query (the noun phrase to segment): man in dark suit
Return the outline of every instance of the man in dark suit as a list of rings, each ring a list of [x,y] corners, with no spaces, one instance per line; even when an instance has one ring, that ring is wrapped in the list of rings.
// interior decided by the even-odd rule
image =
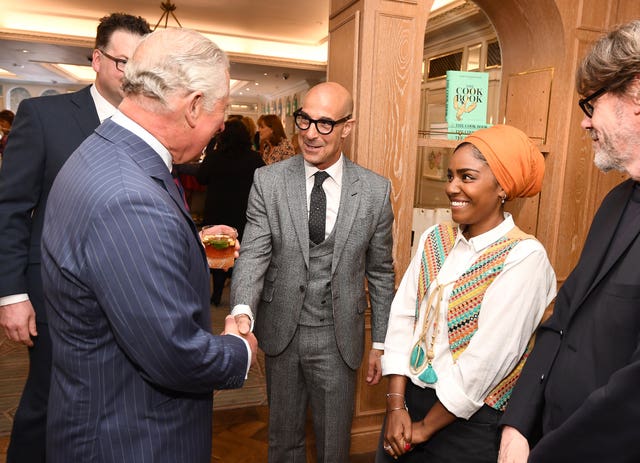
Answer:
[[[348,91],[338,84],[330,82],[314,86],[306,96],[303,107],[294,114],[303,154],[257,170],[250,195],[242,251],[234,269],[231,288],[231,305],[243,328],[247,330],[245,315],[255,318],[255,331],[265,355],[269,407],[269,462],[305,462],[305,423],[307,404],[311,404],[319,463],[344,463],[348,461],[357,369],[363,358],[366,304],[365,281],[366,276],[372,311],[372,336],[374,347],[369,354],[367,380],[371,385],[379,382],[381,375],[380,360],[394,288],[392,257],[392,231],[393,215],[390,202],[390,181],[353,163],[342,154],[342,147],[354,124],[352,99]]]
[[[228,60],[221,50],[198,32],[166,28],[144,37],[128,62],[123,79],[124,98],[113,118],[101,124],[73,154],[60,171],[50,192],[42,240],[43,285],[53,344],[52,373],[47,432],[47,462],[210,462],[211,454],[213,390],[241,387],[258,343],[251,333],[242,339],[232,316],[228,316],[222,336],[210,334],[209,275],[204,248],[170,172],[172,163],[186,163],[197,157],[215,133],[222,128],[229,89]],[[213,226],[210,233],[226,232],[225,226]]]
[[[638,392],[640,379],[640,228],[640,20],[636,20],[614,31],[599,41],[584,59],[577,73],[578,92],[585,97],[579,103],[585,115],[581,124],[593,141],[596,165],[601,171],[618,170],[627,173],[631,178],[613,189],[604,200],[594,219],[578,264],[559,291],[553,316],[540,327],[534,349],[527,362],[504,415],[500,463],[533,462],[640,462],[640,396]]]
[[[30,369],[21,400],[13,421],[13,428],[7,458],[8,462],[45,462],[45,443],[46,413],[51,364],[51,348],[43,297],[40,270],[40,243],[47,199],[52,184],[59,170],[70,155],[101,121],[112,115],[122,98],[121,83],[123,66],[142,36],[150,31],[148,24],[143,18],[117,13],[101,19],[97,29],[95,48],[92,57],[92,65],[96,73],[95,84],[75,93],[30,99],[22,102],[16,116],[0,173],[0,281],[0,323],[8,338],[29,347]]]

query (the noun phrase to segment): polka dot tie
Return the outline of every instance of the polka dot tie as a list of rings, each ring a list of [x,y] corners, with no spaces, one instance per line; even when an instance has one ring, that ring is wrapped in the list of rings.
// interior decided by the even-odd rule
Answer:
[[[310,197],[309,226],[309,236],[311,241],[315,244],[319,244],[325,239],[326,217],[326,196],[322,186],[323,183],[330,175],[323,171],[319,171],[314,174],[315,177],[314,184]]]

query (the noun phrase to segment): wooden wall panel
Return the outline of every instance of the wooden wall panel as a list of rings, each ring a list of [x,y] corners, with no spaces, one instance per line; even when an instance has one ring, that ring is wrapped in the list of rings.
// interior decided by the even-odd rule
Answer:
[[[359,117],[357,101],[358,71],[359,44],[360,26],[360,11],[356,10],[342,16],[341,21],[333,24],[330,32],[332,39],[329,43],[329,60],[327,68],[327,80],[337,82],[349,90],[354,97],[355,106],[354,115],[356,122],[355,128],[344,147],[345,155],[354,161],[358,163],[358,154],[355,148],[359,126],[358,121]]]
[[[614,5],[618,2],[615,0],[579,0],[578,5],[577,26],[588,29],[599,30],[604,30],[611,21]]]
[[[331,0],[331,8],[330,6],[331,15],[335,15],[344,10],[350,7],[355,5],[357,6],[363,0]]]
[[[505,105],[505,115],[506,123],[522,130],[531,138],[541,144],[546,144],[551,88],[553,77],[553,69],[542,69],[522,72],[510,75],[507,79],[507,97]]]
[[[616,13],[614,17],[613,24],[621,24],[629,21],[632,19],[640,19],[640,1],[636,0],[620,0],[616,2]]]
[[[412,120],[413,115],[419,115],[419,104],[415,90],[420,90],[415,84],[416,58],[421,56],[422,48],[414,39],[417,33],[423,32],[418,27],[415,19],[384,13],[376,15],[373,38],[373,59],[376,64],[371,80],[370,94],[371,108],[368,124],[370,128],[369,136],[368,165],[375,171],[379,172],[391,179],[393,186],[393,203],[396,222],[394,231],[395,243],[395,251],[394,258],[398,272],[397,281],[408,264],[410,253],[410,226],[412,216],[417,144],[416,136],[417,128],[416,120]]]

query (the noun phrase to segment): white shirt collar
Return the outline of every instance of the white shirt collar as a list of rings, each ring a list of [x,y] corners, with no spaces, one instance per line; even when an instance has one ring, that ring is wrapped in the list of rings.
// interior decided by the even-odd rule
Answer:
[[[96,84],[92,84],[90,88],[90,93],[94,102],[99,119],[101,123],[105,120],[113,116],[117,109],[115,106],[114,106],[100,94],[95,85]]]
[[[342,152],[339,159],[325,170],[336,183],[341,186],[342,182],[343,168],[344,163],[343,154]],[[304,160],[305,174],[305,178],[308,179],[314,175],[319,169],[315,166]]]
[[[137,123],[119,111],[116,111],[111,120],[136,135],[144,141],[161,157],[170,172],[172,168],[172,157],[169,151],[149,132]]]
[[[467,240],[464,237],[461,229],[459,227],[459,231],[457,235],[456,242],[460,240],[465,240],[472,246],[475,252],[479,252],[483,249],[492,244],[500,238],[506,235],[515,225],[511,214],[507,212],[504,212],[504,220],[498,225],[492,229],[484,233],[471,238]]]

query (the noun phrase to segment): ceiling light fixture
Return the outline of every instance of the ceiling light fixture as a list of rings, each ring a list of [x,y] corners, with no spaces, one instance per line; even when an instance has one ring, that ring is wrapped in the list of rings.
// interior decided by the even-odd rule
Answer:
[[[161,8],[163,12],[161,16],[156,24],[153,29],[155,31],[164,18],[164,24],[162,27],[166,29],[168,25],[169,15],[173,18],[180,28],[182,28],[181,24],[174,13],[177,8],[171,1],[172,0],[168,0],[161,3]]]

